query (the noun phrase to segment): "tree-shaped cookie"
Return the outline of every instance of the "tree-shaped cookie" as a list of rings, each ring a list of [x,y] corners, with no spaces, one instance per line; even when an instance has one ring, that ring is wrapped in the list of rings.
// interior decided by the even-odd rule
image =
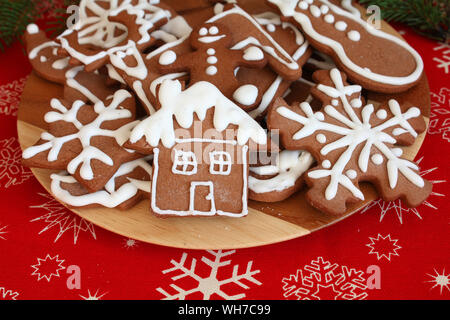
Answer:
[[[359,186],[359,182],[368,181],[375,185],[382,198],[389,201],[401,198],[408,206],[415,207],[424,201],[431,192],[432,184],[419,175],[418,166],[405,158],[399,145],[411,145],[419,134],[425,130],[426,126],[419,109],[413,106],[404,111],[396,100],[390,100],[387,104],[376,107],[371,104],[365,105],[364,100],[361,96],[361,87],[357,85],[349,85],[346,81],[346,75],[337,69],[316,71],[313,76],[317,84],[310,92],[323,103],[321,111],[314,112],[308,102],[289,105],[281,98],[276,101],[269,114],[268,123],[269,128],[279,130],[282,144],[285,148],[293,150],[307,150],[317,159],[317,166],[306,173],[305,179],[310,188],[307,194],[308,201],[317,209],[333,214],[344,214],[348,204],[364,200],[364,196]]]
[[[257,68],[261,68],[265,66],[267,61],[263,52],[259,47],[252,46],[244,50],[232,50],[232,37],[231,32],[227,26],[223,24],[215,22],[216,23],[206,23],[194,30],[189,39],[191,47],[194,51],[181,55],[177,55],[173,50],[166,50],[159,58],[159,68],[162,73],[167,73],[188,72],[190,77],[190,85],[202,81],[207,81],[220,88],[223,94],[228,97],[232,97],[239,86],[239,83],[235,75],[235,70],[240,67]],[[247,90],[243,90],[242,95],[251,98],[250,96],[255,96],[255,92],[251,92],[250,86]],[[256,90],[256,97],[252,100],[255,100],[258,94]],[[240,93],[236,91],[236,96]]]
[[[100,190],[123,163],[140,157],[133,152],[122,148],[122,144],[128,139],[130,131],[135,124],[135,104],[133,96],[127,90],[118,90],[104,102],[100,101],[93,105],[88,105],[79,99],[72,103],[55,99],[50,100],[53,111],[48,112],[45,116],[45,121],[49,124],[48,131],[43,133],[36,144],[24,150],[23,155],[23,163],[27,166],[53,169],[66,170],[78,180],[90,193]]]

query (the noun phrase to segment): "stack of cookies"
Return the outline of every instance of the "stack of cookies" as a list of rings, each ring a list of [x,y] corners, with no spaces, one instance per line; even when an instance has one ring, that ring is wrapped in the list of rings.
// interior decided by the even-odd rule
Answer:
[[[421,57],[404,41],[374,27],[361,18],[359,10],[347,0],[241,0],[237,1],[187,0],[81,0],[76,23],[52,41],[34,24],[29,25],[24,37],[30,62],[37,76],[64,86],[63,95],[48,102],[51,109],[45,116],[46,130],[35,144],[23,151],[23,162],[26,166],[61,170],[51,175],[51,191],[56,198],[71,207],[117,207],[126,211],[143,199],[150,199],[150,212],[159,216],[222,216],[241,217],[248,213],[248,201],[276,202],[284,200],[306,187],[306,199],[312,206],[328,214],[340,215],[346,212],[348,206],[364,200],[360,182],[371,182],[384,200],[402,199],[408,206],[417,206],[431,194],[432,184],[420,177],[418,165],[404,158],[402,146],[411,145],[426,126],[419,106],[414,98],[426,82]]]

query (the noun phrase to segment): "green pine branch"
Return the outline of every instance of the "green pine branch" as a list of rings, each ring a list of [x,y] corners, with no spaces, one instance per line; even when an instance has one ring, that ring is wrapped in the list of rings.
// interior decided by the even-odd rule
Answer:
[[[62,1],[62,7],[57,5],[57,1],[51,0],[47,0],[45,3],[39,0],[0,0],[0,52],[3,51],[13,43],[18,40],[20,41],[22,36],[26,29],[27,25],[41,18],[44,13],[51,11],[55,13],[55,18],[47,23],[48,27],[44,29],[47,32],[51,32],[51,36],[55,36],[66,29],[66,20],[69,16],[66,12],[67,7],[74,4],[79,4],[79,0],[66,0],[58,1],[60,4]]]
[[[14,42],[19,39],[25,30],[27,25],[32,22],[38,17],[39,11],[37,3],[31,0],[0,0],[0,51],[4,51],[6,47],[10,46]]]
[[[382,19],[389,21],[400,22],[413,28],[419,33],[430,38],[444,42],[448,42],[450,39],[449,27],[450,29],[450,0],[361,0],[358,2],[367,6],[372,5],[377,5],[381,10]]]

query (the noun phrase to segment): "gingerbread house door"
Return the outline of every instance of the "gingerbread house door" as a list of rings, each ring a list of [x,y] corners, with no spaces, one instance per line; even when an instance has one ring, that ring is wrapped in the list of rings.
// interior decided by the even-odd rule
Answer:
[[[191,182],[190,189],[190,194],[189,211],[193,212],[194,215],[198,214],[205,215],[214,215],[216,211],[215,207],[214,198],[214,187],[212,181],[206,182]]]

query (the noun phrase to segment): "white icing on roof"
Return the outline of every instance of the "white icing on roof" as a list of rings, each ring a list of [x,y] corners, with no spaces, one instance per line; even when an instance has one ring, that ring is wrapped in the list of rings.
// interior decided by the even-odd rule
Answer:
[[[193,125],[194,115],[195,113],[202,122],[204,120],[207,112],[210,108],[214,107],[214,116],[213,123],[216,130],[220,132],[226,129],[228,126],[233,124],[238,126],[237,133],[237,142],[241,145],[246,144],[250,138],[255,142],[263,145],[267,143],[267,136],[265,130],[243,110],[222,94],[218,88],[211,83],[203,81],[195,83],[186,90],[182,91],[181,83],[177,80],[164,80],[161,85],[158,96],[162,107],[156,112],[137,125],[131,134],[130,140],[133,144],[144,137],[151,146],[155,147],[161,142],[167,148],[172,147],[175,143],[176,135],[174,131],[173,120],[175,119],[180,126],[185,129],[189,128]]]

